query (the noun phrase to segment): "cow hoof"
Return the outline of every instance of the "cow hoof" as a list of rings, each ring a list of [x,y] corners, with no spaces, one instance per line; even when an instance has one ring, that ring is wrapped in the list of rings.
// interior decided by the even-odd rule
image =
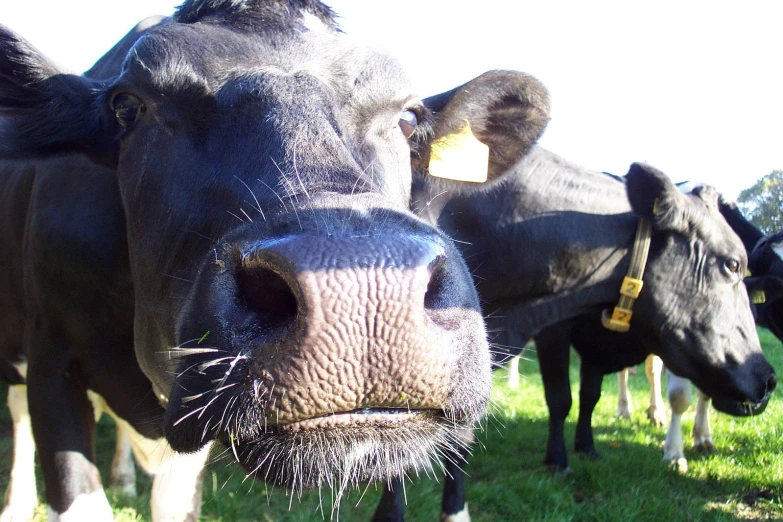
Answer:
[[[712,442],[708,440],[694,445],[694,450],[700,454],[704,454],[711,455],[717,453],[717,449]]]
[[[647,410],[647,416],[650,421],[654,426],[661,427],[665,425],[667,420],[666,415],[658,408],[651,406]]]
[[[585,450],[576,449],[575,451],[583,458],[591,460],[596,460],[600,459],[600,454],[593,448]]]
[[[573,470],[568,466],[562,467],[564,466],[553,464],[546,464],[547,469],[552,475],[567,476],[573,474]]]
[[[455,514],[451,514],[441,513],[439,520],[439,522],[469,522],[471,521],[468,508],[468,504],[466,502],[463,510]]]
[[[680,457],[670,461],[669,464],[669,468],[681,474],[686,474],[688,471],[688,465],[686,457]]]

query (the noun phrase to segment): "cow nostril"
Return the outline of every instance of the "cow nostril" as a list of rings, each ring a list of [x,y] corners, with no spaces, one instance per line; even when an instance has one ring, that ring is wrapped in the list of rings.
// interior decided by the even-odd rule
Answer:
[[[442,307],[445,295],[446,271],[446,255],[439,255],[428,265],[428,270],[430,274],[430,278],[424,298],[424,303],[425,309],[430,310]]]
[[[430,277],[424,299],[424,308],[427,315],[434,323],[447,330],[453,330],[458,328],[459,324],[455,320],[453,314],[449,312],[449,280],[447,263],[447,259],[445,255],[438,255],[428,266]]]
[[[276,272],[267,268],[256,267],[242,269],[237,276],[240,300],[252,311],[257,315],[260,323],[266,327],[274,327],[285,326],[294,322],[297,316],[297,300],[291,288],[284,278]]]

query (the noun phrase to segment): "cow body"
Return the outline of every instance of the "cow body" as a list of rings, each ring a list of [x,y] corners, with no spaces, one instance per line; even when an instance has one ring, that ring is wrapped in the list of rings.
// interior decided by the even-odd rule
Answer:
[[[46,178],[39,171],[44,157],[68,204],[51,207],[52,215],[73,214],[75,229],[63,221],[45,242],[40,265],[9,270],[17,299],[9,309],[7,367],[13,378],[13,363],[28,360],[27,383],[34,435],[41,454],[51,515],[62,519],[111,518],[85,500],[102,496],[91,450],[92,418],[87,389],[99,391],[121,426],[137,430],[135,438],[154,445],[162,435],[174,450],[204,458],[212,440],[223,442],[251,476],[294,490],[323,483],[343,487],[360,481],[396,477],[408,468],[425,466],[437,451],[459,443],[453,429],[471,425],[481,416],[490,392],[490,357],[476,292],[460,254],[446,236],[409,211],[411,179],[410,153],[425,154],[433,135],[448,134],[454,125],[416,99],[395,61],[386,56],[356,46],[337,32],[330,10],[316,1],[185,2],[173,17],[140,28],[131,45],[114,48],[92,77],[66,74],[53,66],[30,45],[3,27],[0,39],[0,157],[21,164],[27,175],[2,171],[32,201]],[[490,146],[496,172],[517,160],[523,149],[515,129],[524,127],[529,117],[524,75],[499,72],[465,94],[465,118],[482,135],[491,124],[510,129],[502,144]],[[41,298],[27,282],[27,274],[55,287],[43,297],[55,308],[77,291],[75,318],[62,327],[56,309],[32,313],[22,302]],[[16,225],[3,237],[4,255],[24,257],[30,222],[41,219],[37,208],[19,203]],[[196,508],[173,513],[152,512],[155,520],[189,520],[198,515],[198,490],[176,498]],[[138,380],[138,387],[117,390],[125,371]],[[96,216],[90,198],[101,199],[108,216]],[[59,334],[87,335],[83,346]],[[82,249],[97,258],[91,264],[77,259]],[[93,328],[121,338],[91,338]],[[179,476],[170,468],[164,475],[176,482]],[[21,159],[39,159],[32,168]],[[188,470],[193,485],[199,471]],[[66,237],[78,245],[63,248]]]

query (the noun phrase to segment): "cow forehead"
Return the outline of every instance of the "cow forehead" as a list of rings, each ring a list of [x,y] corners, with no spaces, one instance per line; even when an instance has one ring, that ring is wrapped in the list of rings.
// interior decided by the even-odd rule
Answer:
[[[345,35],[324,30],[292,33],[260,32],[238,32],[229,27],[201,24],[186,24],[171,23],[161,25],[139,40],[128,55],[124,68],[127,73],[158,91],[176,94],[184,85],[196,83],[202,85],[206,93],[215,95],[225,85],[240,77],[257,76],[299,77],[306,75],[316,79],[341,99],[359,103],[370,103],[381,100],[403,103],[413,97],[410,84],[399,62],[388,54],[359,44]]]

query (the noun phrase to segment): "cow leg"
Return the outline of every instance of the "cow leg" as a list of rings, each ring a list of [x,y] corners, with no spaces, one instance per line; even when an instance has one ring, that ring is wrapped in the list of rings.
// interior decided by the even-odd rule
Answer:
[[[108,413],[113,416],[119,432],[130,441],[134,456],[141,467],[148,473],[154,475],[151,497],[152,522],[198,522],[201,507],[203,476],[211,445],[207,444],[200,450],[191,454],[175,453],[164,439],[148,439],[139,434],[128,422],[118,417],[109,409]]]
[[[688,380],[675,376],[671,372],[667,372],[667,381],[668,399],[672,409],[671,420],[664,447],[664,455],[663,460],[670,463],[670,466],[683,473],[688,471],[687,461],[684,455],[684,444],[682,434],[682,416],[689,406],[691,399],[691,384]]]
[[[46,497],[50,522],[112,521],[114,516],[102,487],[100,475],[94,463],[94,411],[78,369],[63,360],[68,353],[61,345],[51,350],[40,349],[53,343],[39,343],[29,345],[36,346],[37,350],[27,350],[37,356],[30,359],[28,373],[28,396],[33,432],[39,455],[46,491]]]
[[[509,360],[507,368],[508,368],[508,373],[507,384],[510,389],[517,389],[519,385],[519,362],[521,357],[520,355],[516,355]]]
[[[404,500],[402,479],[395,478],[385,484],[381,499],[370,522],[403,522],[405,506]]]
[[[645,361],[645,371],[648,382],[650,393],[650,404],[647,410],[647,415],[652,424],[656,426],[663,426],[666,422],[665,406],[662,398],[661,377],[663,370],[663,363],[661,359],[655,355],[649,354]]]
[[[131,445],[127,434],[118,427],[116,431],[116,438],[115,453],[112,461],[110,479],[110,486],[120,489],[125,494],[133,497],[137,496],[135,480],[135,466],[133,460]],[[102,396],[88,389],[88,396],[94,408],[94,417],[97,424],[103,413],[110,413],[110,409]],[[116,419],[116,415],[111,413],[112,417]]]
[[[37,503],[37,492],[34,468],[35,448],[27,402],[27,385],[10,385],[8,393],[8,404],[13,424],[13,434],[14,448],[12,468],[10,474],[9,483],[5,495],[2,513],[0,513],[0,522],[19,522],[31,520]]]
[[[710,397],[697,389],[697,401],[695,421],[692,433],[694,441],[694,448],[699,452],[711,454],[717,452],[713,443],[709,415]]]
[[[474,437],[472,428],[461,429],[458,435],[461,439],[459,450],[447,452],[444,456],[445,473],[444,490],[442,502],[442,511],[438,522],[470,522],[470,518],[465,490],[465,468],[467,464],[467,460]]]
[[[576,428],[574,450],[592,458],[598,458],[599,455],[595,448],[591,423],[591,420],[594,409],[600,398],[603,379],[603,373],[600,368],[584,360],[583,359],[580,369],[580,393],[579,414]]]
[[[548,328],[539,333],[535,338],[540,370],[544,387],[545,397],[549,412],[549,435],[544,464],[560,470],[568,470],[568,461],[564,436],[564,424],[572,404],[569,376],[570,339],[567,331],[561,333],[558,328]]]
[[[618,395],[616,415],[622,418],[630,419],[633,408],[632,399],[629,387],[629,369],[625,368],[617,373],[618,385]]]
[[[137,496],[135,466],[132,453],[131,443],[128,435],[124,430],[117,429],[116,434],[116,442],[115,453],[112,461],[110,479],[110,486],[120,489],[125,495],[133,497]]]

